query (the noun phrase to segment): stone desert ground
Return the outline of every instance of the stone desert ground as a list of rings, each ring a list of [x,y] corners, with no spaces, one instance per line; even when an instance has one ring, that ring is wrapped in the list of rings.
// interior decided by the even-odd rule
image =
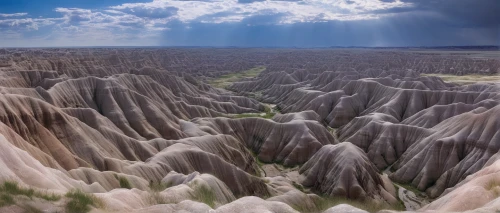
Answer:
[[[219,213],[246,212],[340,212],[360,213],[371,212],[500,212],[500,92],[497,80],[500,69],[500,55],[497,50],[340,49],[136,48],[48,48],[44,49],[0,49],[0,212],[215,212]]]

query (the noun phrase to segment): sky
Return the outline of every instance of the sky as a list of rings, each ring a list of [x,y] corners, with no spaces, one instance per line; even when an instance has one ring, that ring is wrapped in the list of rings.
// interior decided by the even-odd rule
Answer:
[[[9,0],[0,0],[0,47],[47,47],[90,46],[228,46],[251,47],[311,47],[356,46],[372,47],[500,45],[500,0],[195,0]]]

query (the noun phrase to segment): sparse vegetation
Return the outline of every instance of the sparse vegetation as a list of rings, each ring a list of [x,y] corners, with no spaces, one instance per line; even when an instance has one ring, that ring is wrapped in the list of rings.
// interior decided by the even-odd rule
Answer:
[[[232,83],[239,81],[245,78],[252,78],[257,76],[263,71],[267,68],[261,66],[260,67],[256,67],[246,71],[234,73],[232,73],[220,76],[219,77],[208,82],[210,84],[215,87],[221,88],[225,88],[229,87]]]
[[[496,179],[493,179],[489,180],[485,187],[487,190],[491,190],[499,186],[500,186],[500,181],[497,181]]]
[[[247,97],[253,98],[260,101],[262,98],[262,92],[250,92],[243,95]]]
[[[149,184],[150,189],[153,191],[158,192],[163,191],[167,188],[171,186],[172,185],[168,183],[158,182],[153,182],[152,180]]]
[[[65,197],[69,198],[70,199],[66,204],[66,211],[72,213],[85,213],[90,211],[92,207],[100,208],[104,206],[103,202],[94,195],[82,192],[81,190],[73,190],[67,193],[66,193]]]
[[[304,187],[300,184],[295,182],[296,181],[292,181],[292,184],[294,187],[302,192],[306,192],[305,191]]]
[[[401,187],[414,193],[417,195],[420,195],[425,193],[419,190],[415,187],[410,184],[403,184],[399,183],[394,185],[398,188]]]
[[[252,155],[255,160],[256,163],[258,168],[257,171],[257,172],[256,176],[263,177],[265,176],[265,174],[262,168],[262,166],[266,163],[263,163],[253,151],[249,150],[248,150]]]
[[[265,107],[264,112],[258,113],[246,113],[230,115],[227,115],[227,117],[232,118],[241,118],[258,117],[268,119],[272,119],[276,114],[276,113],[275,109],[267,105],[265,105]]]
[[[48,201],[57,201],[61,199],[61,196],[58,195],[53,193],[41,193],[35,192],[35,196]]]
[[[241,118],[258,117],[267,119],[271,119],[276,114],[271,112],[267,112],[265,113],[247,113],[232,115],[231,115],[227,117],[236,118]]]
[[[273,110],[280,113],[282,112],[282,108],[279,106],[277,105],[273,107]]]
[[[31,205],[26,205],[22,207],[24,209],[24,213],[43,213],[43,211]]]
[[[329,132],[333,135],[335,139],[338,139],[337,134],[337,129],[335,128],[329,127],[331,126],[326,125],[325,127],[327,128],[328,132]]]
[[[6,181],[1,187],[0,191],[12,195],[24,195],[30,198],[31,199],[35,193],[34,189],[30,189],[20,188],[18,185],[18,183],[10,181]]]
[[[254,157],[255,157],[256,162],[260,168],[261,167],[264,165],[265,165],[265,163],[261,161],[258,157],[258,156],[255,155]]]
[[[31,188],[24,188],[19,186],[17,182],[11,181],[7,181],[0,185],[0,206],[10,205],[15,204],[14,196],[25,196],[31,199],[35,197],[43,199],[47,201],[56,201],[61,199],[61,196],[51,193],[50,194],[45,192],[37,191]]]
[[[148,202],[152,205],[167,204],[172,203],[164,197],[160,192],[161,191],[150,191],[149,195],[148,196]]]
[[[126,177],[120,176],[119,176],[115,174],[115,178],[119,181],[120,188],[122,188],[131,189],[132,187],[130,183]]]
[[[497,179],[493,179],[489,181],[488,182],[485,187],[485,189],[487,189],[489,191],[493,192],[493,194],[497,197],[499,197],[500,195],[500,181],[497,180]]]
[[[15,211],[38,212],[48,209],[61,212],[88,212],[104,206],[101,196],[111,196],[124,202],[135,195],[140,204],[136,209],[161,204],[177,204],[181,201],[194,200],[215,208],[234,198],[254,195],[264,199],[281,200],[301,212],[321,212],[335,205],[346,204],[372,212],[384,209],[404,210],[404,205],[417,211],[430,200],[413,184],[395,184],[399,190],[397,201],[386,193],[393,193],[390,180],[378,177],[378,167],[392,163],[384,172],[397,171],[388,176],[395,180],[425,180],[426,185],[419,184],[420,189],[432,187],[432,195],[443,198],[428,209],[437,212],[451,209],[475,211],[461,201],[480,205],[485,200],[455,191],[447,195],[442,190],[447,187],[460,186],[459,180],[484,168],[486,158],[476,162],[474,156],[488,157],[498,151],[495,138],[498,94],[494,87],[440,88],[441,80],[415,78],[420,72],[439,73],[453,73],[457,75],[430,74],[458,84],[499,81],[500,62],[497,58],[476,60],[466,51],[418,53],[410,52],[413,47],[407,50],[351,48],[321,48],[298,50],[287,48],[171,48],[67,49],[0,49],[0,66],[4,97],[3,124],[8,134],[2,139],[5,150],[4,162],[13,173],[12,178],[27,178],[26,173],[41,169],[39,163],[56,169],[43,171],[55,182],[67,180],[87,186],[110,189],[108,179],[113,187],[122,189],[104,194],[91,194],[76,190],[60,195],[28,187],[21,182],[0,182],[0,206],[15,207]],[[249,210],[279,212],[290,207],[263,204],[259,201],[247,200]],[[500,196],[500,178],[481,182],[488,197]],[[370,144],[362,150],[351,144],[318,150],[323,143],[331,141],[352,141],[357,144]],[[11,146],[19,136],[39,146]],[[344,197],[362,193],[379,199],[353,200]],[[282,118],[280,122],[246,122],[259,118],[270,119],[275,116]],[[14,167],[18,157],[37,168]],[[115,201],[113,211],[129,211],[128,206]],[[246,119],[219,119],[220,113],[257,112],[221,116]],[[198,209],[184,203],[174,207],[179,211]],[[467,172],[445,173],[438,169],[451,167]],[[442,143],[460,147],[466,144],[467,148],[448,150]],[[38,88],[39,96],[33,91],[16,92],[21,88]],[[349,195],[335,197],[340,187]],[[238,201],[227,206],[236,209],[242,206]],[[331,140],[330,132],[334,137],[351,138],[347,140]],[[306,120],[318,116],[319,124]],[[485,108],[463,114],[476,106]],[[129,175],[117,173],[122,166]],[[63,173],[78,166],[89,167]],[[462,187],[477,187],[476,181]],[[331,128],[328,124],[345,127],[341,129]],[[483,126],[472,127],[467,120]],[[488,108],[488,113],[473,115]],[[272,104],[258,103],[248,97]],[[395,140],[400,146],[389,147]],[[374,137],[381,143],[370,143]],[[455,161],[456,156],[464,160],[459,163]],[[234,90],[229,92],[212,86]],[[148,177],[155,179],[148,186]],[[284,115],[280,112],[302,113]],[[314,194],[322,191],[329,196]],[[109,122],[110,128],[100,128]],[[158,181],[164,177],[173,181]],[[402,146],[411,143],[412,147]]]
[[[440,77],[443,81],[447,82],[451,82],[465,85],[467,84],[471,84],[479,82],[499,82],[500,80],[500,75],[481,75],[477,74],[469,75],[460,75],[440,74],[422,74],[422,76],[435,76]]]
[[[12,196],[8,194],[1,194],[0,197],[0,207],[1,207],[14,204],[15,202]]]
[[[149,189],[148,202],[152,205],[165,204],[172,203],[164,197],[160,192],[164,191],[166,189],[172,185],[169,183],[158,182],[150,181],[149,185],[150,191]]]
[[[196,193],[196,198],[198,201],[206,204],[212,208],[216,207],[215,206],[216,197],[215,193],[211,190],[211,188],[204,186],[200,186],[202,187],[197,188]]]

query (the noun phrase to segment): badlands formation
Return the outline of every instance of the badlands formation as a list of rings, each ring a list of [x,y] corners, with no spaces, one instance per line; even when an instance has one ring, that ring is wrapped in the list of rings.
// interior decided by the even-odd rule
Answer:
[[[378,212],[500,212],[500,92],[495,82],[475,81],[475,75],[483,80],[500,72],[500,58],[478,52],[336,49],[215,49],[209,48],[131,49],[0,49],[0,212],[314,212],[350,212],[355,213]]]

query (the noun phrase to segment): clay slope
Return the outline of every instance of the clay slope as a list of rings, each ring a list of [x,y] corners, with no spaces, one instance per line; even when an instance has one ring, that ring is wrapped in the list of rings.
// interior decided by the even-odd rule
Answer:
[[[352,122],[339,130],[340,140],[352,141],[367,152],[370,159],[381,169],[393,164],[391,168],[394,172],[390,178],[398,182],[410,182],[422,190],[427,190],[430,196],[438,196],[447,188],[453,186],[469,175],[479,171],[488,160],[498,151],[496,135],[498,128],[497,122],[494,118],[498,111],[498,105],[490,109],[474,110],[473,105],[458,104],[449,106],[450,111],[458,107],[468,107],[470,112],[465,112],[447,119],[427,129],[421,127],[402,124],[395,124],[379,118],[373,115],[353,120]],[[440,119],[437,115],[432,119]],[[433,121],[429,118],[428,122]]]
[[[394,185],[388,179],[379,174],[378,169],[371,163],[362,150],[348,142],[344,142],[336,145],[325,145],[301,167],[300,172],[304,177],[302,184],[307,187],[311,187],[318,192],[330,196],[341,196],[353,199],[357,199],[369,201],[375,200],[378,202],[385,202],[394,203],[396,202]]]
[[[67,114],[62,110],[40,100],[24,96],[12,95],[2,95],[0,100],[3,107],[0,113],[0,118],[5,128],[9,128],[26,141],[52,157],[60,165],[66,169],[73,169],[82,166],[86,167],[90,166],[105,170],[104,158],[108,157],[125,160],[144,160],[150,157],[156,152],[152,147],[143,145],[138,140],[124,136],[115,126],[115,131],[110,131],[102,133],[82,122],[78,119]],[[110,125],[108,129],[112,129],[115,125]]]
[[[422,208],[422,211],[433,211],[460,212],[464,211],[475,212],[495,212],[499,207],[498,193],[500,180],[498,178],[500,161],[495,161],[490,165],[485,167],[474,174],[469,176],[459,184],[453,188],[448,189],[446,194],[428,205]]]
[[[427,191],[432,196],[440,195],[443,190],[456,184],[467,176],[480,170],[491,157],[499,150],[497,134],[499,127],[494,115],[499,114],[500,107],[498,106],[482,113],[469,112],[449,119],[431,129],[437,132],[413,145],[398,161],[394,166],[396,171],[392,176],[395,180],[407,182],[410,181],[417,186],[422,189],[430,187]],[[442,152],[448,153],[443,156]]]
[[[325,92],[303,88],[298,88],[293,90],[281,99],[275,99],[283,112],[293,112],[307,110],[316,110],[320,116],[328,122],[330,126],[336,128],[344,125],[351,121],[353,118],[375,112],[383,113],[391,116],[400,121],[404,120],[425,109],[437,105],[446,105],[461,102],[468,104],[474,104],[487,99],[498,99],[497,93],[481,92],[431,91],[401,89],[384,86],[377,82],[369,80],[347,81],[340,89],[329,92]]]
[[[307,74],[297,73],[269,72],[269,68],[265,73],[250,81],[234,84],[232,89],[244,92],[263,92],[262,100],[276,103],[281,112],[300,112],[311,110],[317,113],[322,121],[334,128],[339,128],[337,132],[340,141],[349,141],[361,148],[378,169],[385,169],[390,167],[393,172],[390,177],[397,182],[409,183],[426,192],[432,197],[438,197],[447,187],[452,187],[469,175],[477,171],[497,152],[495,135],[496,127],[492,118],[497,114],[498,98],[498,89],[484,85],[458,87],[452,84],[444,83],[441,79],[434,77],[420,77],[409,72],[400,71],[382,72],[371,70],[348,72],[337,71],[333,72],[327,71]],[[271,85],[276,75],[282,75],[285,79],[292,78],[296,81],[280,83]],[[294,115],[276,117],[291,120]]]
[[[421,74],[495,74],[500,71],[500,64],[498,59],[481,59],[465,54],[443,54],[409,51],[345,49],[250,49],[186,48],[54,49],[0,49],[0,164],[0,181],[17,181],[21,186],[63,195],[74,188],[93,194],[106,204],[106,208],[94,211],[132,212],[365,212],[350,205],[333,206],[332,201],[345,199],[352,205],[369,209],[371,204],[381,208],[393,208],[404,201],[418,208],[421,197],[435,201],[418,211],[430,212],[467,211],[491,211],[498,207],[497,171],[500,147],[498,138],[499,126],[496,118],[500,113],[498,84],[490,83],[467,85],[445,82],[441,78]],[[58,202],[23,199],[16,195],[16,203],[4,206],[0,198],[0,211],[14,211],[26,203],[47,206],[63,211],[69,199],[63,196]],[[205,83],[218,77],[236,82],[226,90]],[[429,197],[415,191],[414,196],[405,189],[409,184]],[[253,77],[238,79],[239,71]],[[6,194],[0,182],[0,195]],[[263,68],[264,72],[256,73],[256,68]],[[474,194],[482,199],[471,198]]]
[[[246,118],[238,119],[216,118],[205,118],[192,120],[199,126],[200,130],[212,134],[227,134],[233,136],[243,143],[256,154],[259,159],[264,162],[279,162],[286,166],[292,166],[306,162],[312,155],[324,145],[337,143],[334,137],[320,124],[316,121],[298,120],[285,123],[280,123],[260,118]]]
[[[498,151],[495,137],[497,129],[496,122],[493,117],[498,113],[498,105],[490,109],[484,108],[473,108],[484,104],[488,107],[493,102],[487,101],[476,105],[454,104],[446,106],[438,106],[429,110],[423,111],[416,120],[412,117],[407,120],[409,124],[399,124],[391,117],[386,117],[375,114],[356,118],[338,131],[341,141],[351,141],[365,151],[378,168],[382,169],[394,164],[391,169],[395,171],[390,178],[399,182],[410,182],[422,190],[426,189],[430,196],[439,196],[443,190],[456,184],[467,176],[477,171]],[[440,115],[433,114],[436,110],[441,110]],[[441,118],[451,117],[440,122]],[[449,113],[443,113],[442,109]]]

